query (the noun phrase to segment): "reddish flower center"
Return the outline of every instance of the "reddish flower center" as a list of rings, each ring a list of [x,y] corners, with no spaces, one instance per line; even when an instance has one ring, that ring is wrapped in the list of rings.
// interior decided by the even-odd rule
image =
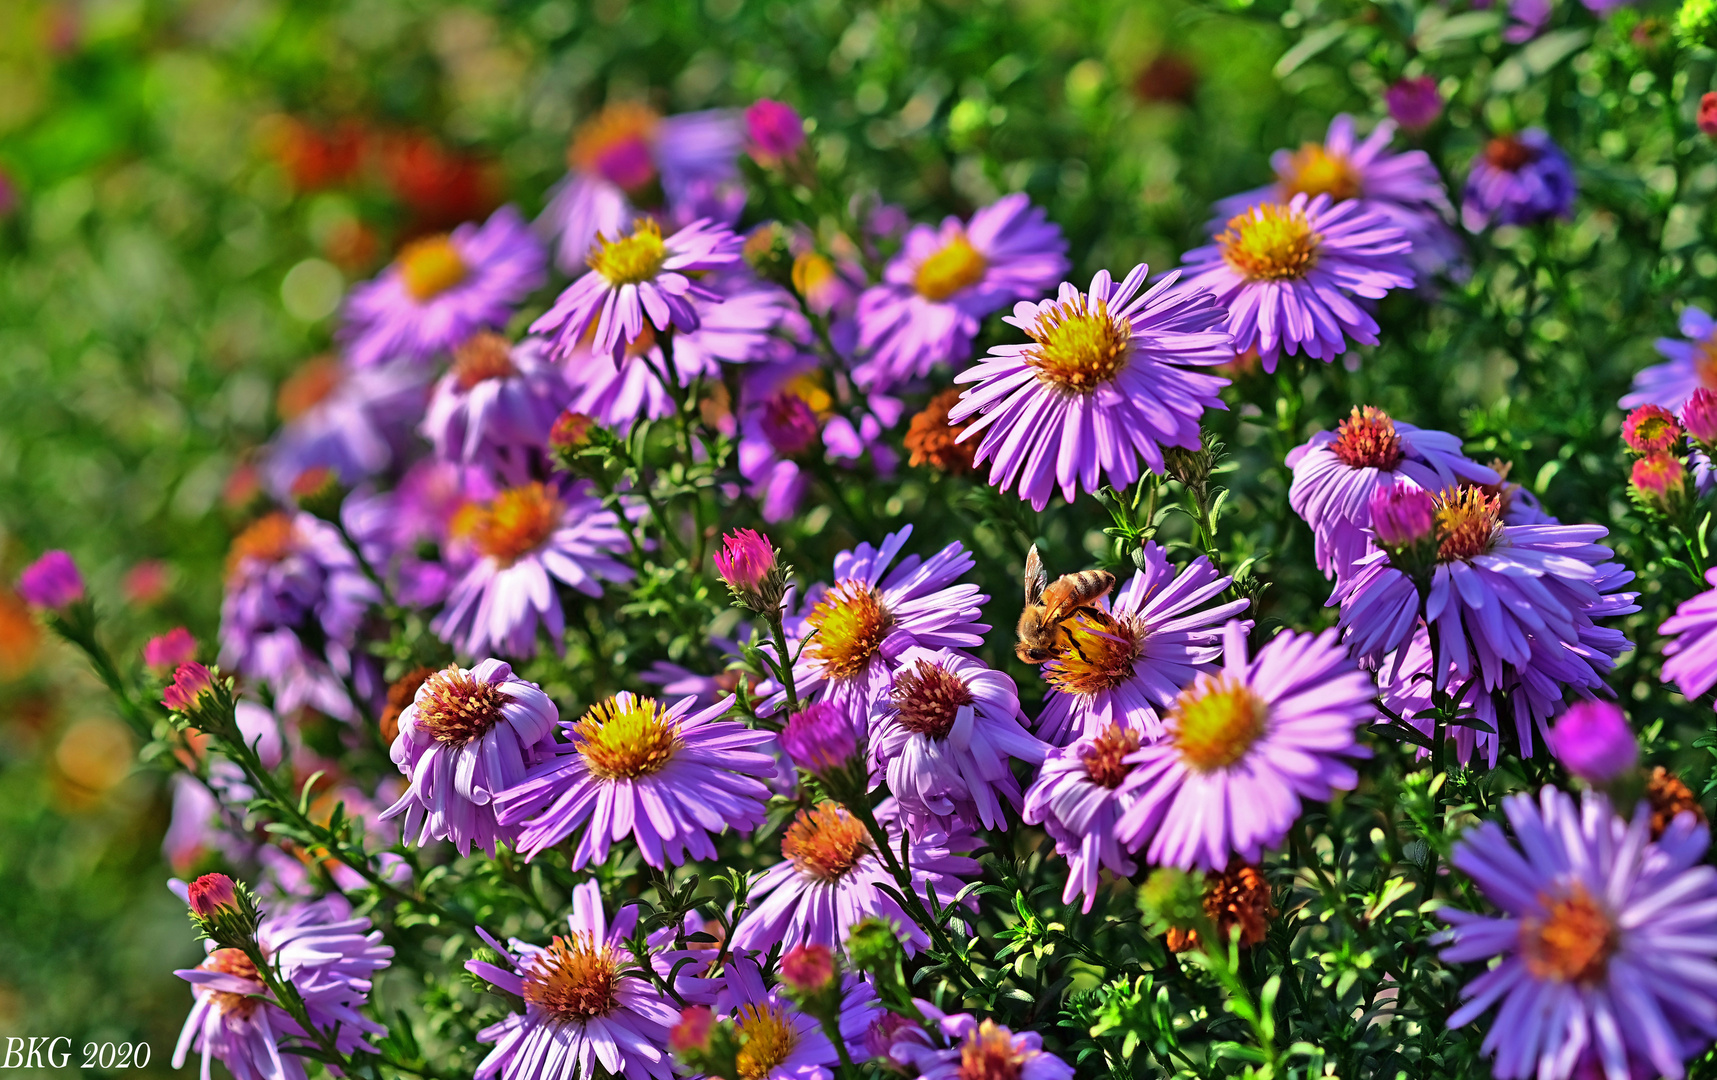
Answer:
[[[799,811],[786,833],[782,843],[782,854],[801,873],[821,882],[830,883],[838,881],[871,852],[868,831],[858,819],[834,802],[824,801],[811,808]]]
[[[221,948],[211,953],[199,967],[202,970],[218,972],[256,983],[258,994],[263,990],[262,980],[255,965],[243,950],[235,948]],[[224,1015],[235,1015],[242,1019],[248,1019],[260,1004],[256,999],[247,995],[228,991],[216,991],[212,995],[217,1009]]]
[[[412,241],[402,249],[397,260],[402,281],[408,293],[421,304],[463,282],[470,270],[448,235],[439,234]]]
[[[458,347],[454,353],[452,370],[462,389],[469,391],[486,380],[506,378],[518,374],[510,359],[511,345],[505,337],[490,331],[479,331]]]
[[[1054,659],[1043,667],[1044,676],[1052,687],[1065,693],[1090,695],[1112,688],[1134,677],[1134,668],[1143,646],[1144,634],[1129,620],[1118,620],[1106,613],[1092,609],[1084,609],[1060,625],[1059,650]]]
[[[569,164],[580,171],[595,174],[628,191],[634,191],[647,185],[655,178],[655,168],[649,144],[660,118],[656,112],[643,104],[634,102],[617,102],[607,106],[596,116],[582,125],[577,132],[568,153]]]
[[[235,538],[228,556],[228,571],[230,575],[244,560],[256,560],[267,563],[276,563],[286,557],[294,547],[295,531],[292,516],[277,510],[255,521]]]
[[[589,266],[598,273],[613,287],[638,284],[651,280],[660,272],[667,258],[667,250],[658,224],[651,218],[638,218],[631,234],[611,240],[599,235],[587,260]]]
[[[1081,759],[1092,782],[1107,789],[1117,788],[1134,767],[1124,760],[1141,746],[1141,736],[1137,730],[1111,723],[1092,740],[1092,745],[1081,752]]]
[[[1464,486],[1456,492],[1444,492],[1438,499],[1436,515],[1439,559],[1445,562],[1471,559],[1490,550],[1501,527],[1501,500],[1474,486]]]
[[[736,1062],[740,1080],[763,1080],[786,1061],[796,1046],[798,1037],[785,1011],[772,1004],[742,1006],[736,1018],[737,1033],[741,1043]]]
[[[914,283],[917,292],[928,300],[940,302],[982,280],[987,268],[987,259],[971,245],[964,232],[959,232],[946,244],[924,260],[917,270]]]
[[[1037,344],[1024,355],[1041,381],[1068,391],[1090,393],[1103,383],[1111,380],[1126,367],[1130,354],[1132,335],[1131,324],[1110,316],[1105,301],[1099,300],[1093,309],[1087,296],[1081,294],[1075,299],[1057,303],[1042,311],[1028,333]]]
[[[1565,897],[1554,899],[1541,894],[1545,915],[1522,918],[1520,925],[1520,944],[1523,960],[1528,970],[1535,978],[1592,985],[1604,979],[1608,960],[1619,945],[1619,931],[1610,917],[1581,885],[1575,883]]]
[[[1485,148],[1484,155],[1488,163],[1498,169],[1514,173],[1537,158],[1537,153],[1518,139],[1510,136],[1504,136],[1491,139]]]
[[[524,999],[560,1021],[582,1021],[605,1015],[616,1007],[620,975],[618,966],[607,948],[598,946],[591,935],[575,933],[567,937],[555,936],[547,949],[537,955],[523,975]]]
[[[1371,467],[1386,471],[1393,470],[1404,455],[1400,438],[1390,417],[1381,410],[1371,406],[1354,407],[1349,418],[1340,423],[1336,439],[1331,444],[1331,450],[1343,463],[1351,468]]]
[[[1696,374],[1701,385],[1717,392],[1717,334],[1696,343],[1694,347],[1693,361]]]
[[[454,664],[426,678],[415,699],[418,725],[441,744],[462,745],[482,735],[502,718],[501,707],[508,699],[495,684],[479,681]]]
[[[820,437],[822,417],[828,414],[834,401],[813,374],[805,374],[793,379],[777,393],[765,401],[759,421],[762,433],[777,453],[786,456],[796,456],[811,448]]]
[[[1284,204],[1264,203],[1231,218],[1225,232],[1216,238],[1224,259],[1232,269],[1249,281],[1265,281],[1303,278],[1316,263],[1321,236],[1313,231],[1304,212]]]
[[[667,714],[666,707],[654,699],[623,694],[593,706],[574,728],[575,744],[593,775],[605,780],[636,779],[660,772],[683,745],[677,720]]]
[[[563,511],[562,505],[552,490],[539,481],[503,491],[485,508],[476,508],[474,519],[469,522],[470,534],[477,550],[503,567],[511,565],[521,557],[538,549],[559,527]]]
[[[1225,673],[1213,676],[1203,676],[1179,696],[1171,708],[1168,720],[1174,742],[1184,761],[1197,772],[1208,772],[1229,766],[1240,760],[1268,728],[1269,705],[1245,684]]]
[[[910,465],[925,465],[950,474],[959,475],[974,471],[977,441],[956,442],[968,425],[950,425],[949,412],[961,398],[961,391],[957,388],[949,388],[936,394],[921,412],[913,416],[903,442],[910,455]]]
[[[277,395],[277,410],[282,420],[289,421],[302,415],[329,397],[342,382],[341,366],[332,358],[324,356],[310,360],[282,382]]]
[[[850,579],[839,582],[826,593],[807,617],[808,624],[815,632],[805,653],[821,664],[827,677],[835,680],[851,678],[863,672],[894,625],[894,619],[883,603],[880,593],[864,582]]]
[[[1361,177],[1346,155],[1332,154],[1321,144],[1306,143],[1290,157],[1286,171],[1280,175],[1280,183],[1286,195],[1304,194],[1309,198],[1327,194],[1334,201],[1338,202],[1357,197],[1361,191]]]
[[[892,697],[897,709],[900,723],[914,733],[937,739],[946,738],[954,725],[961,707],[972,705],[975,699],[967,684],[945,666],[920,658],[912,671],[903,671],[896,676]]]
[[[961,1046],[958,1080],[1020,1080],[1027,1056],[1015,1047],[1011,1033],[989,1019],[985,1019],[967,1035]]]

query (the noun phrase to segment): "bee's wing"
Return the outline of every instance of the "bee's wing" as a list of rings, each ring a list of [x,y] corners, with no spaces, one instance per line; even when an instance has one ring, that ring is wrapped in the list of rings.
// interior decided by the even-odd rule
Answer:
[[[1026,559],[1023,578],[1025,603],[1028,607],[1038,604],[1048,583],[1048,576],[1035,543],[1031,548]]]

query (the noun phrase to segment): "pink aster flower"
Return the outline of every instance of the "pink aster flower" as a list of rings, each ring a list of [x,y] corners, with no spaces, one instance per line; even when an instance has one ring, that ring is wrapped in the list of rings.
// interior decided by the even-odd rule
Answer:
[[[896,383],[927,375],[937,363],[961,361],[969,352],[981,319],[1013,301],[1023,300],[1048,290],[1067,270],[1066,241],[1060,229],[1022,193],[1015,193],[977,211],[967,224],[950,215],[939,227],[916,225],[907,233],[900,254],[885,267],[883,282],[865,291],[858,303],[859,348],[865,357],[852,371],[859,386],[881,392]]]
[[[999,1080],[1002,1076],[1021,1080],[1073,1080],[1074,1068],[1055,1055],[1043,1050],[1041,1036],[1033,1032],[1017,1033],[989,1019],[980,1020],[964,1013],[940,1016],[937,1025],[941,1033],[952,1044],[945,1048],[919,1046],[913,1041],[896,1042],[893,1052],[901,1065],[909,1065],[921,1080]]]
[[[475,559],[452,588],[445,607],[430,626],[443,639],[471,657],[492,651],[525,658],[536,653],[539,627],[546,629],[558,653],[565,627],[564,614],[554,583],[555,579],[588,596],[601,596],[601,581],[630,581],[633,571],[613,557],[627,546],[616,515],[578,485],[563,489],[536,482],[500,491],[487,505],[476,509],[469,527]]]
[[[641,339],[647,323],[660,333],[672,327],[684,331],[697,331],[701,322],[695,300],[720,301],[720,294],[688,275],[737,266],[742,242],[727,227],[701,219],[665,237],[654,219],[639,218],[628,235],[600,239],[588,258],[590,270],[563,291],[549,311],[532,323],[531,332],[549,336],[555,358],[569,358],[587,334],[593,332],[590,350],[619,362],[628,346]]]
[[[1201,556],[1178,573],[1163,548],[1150,541],[1143,546],[1143,566],[1111,597],[1062,624],[1067,635],[1056,655],[1041,668],[1050,689],[1037,722],[1036,735],[1053,745],[1097,734],[1116,723],[1151,733],[1160,730],[1159,709],[1167,706],[1198,673],[1213,671],[1219,658],[1223,624],[1247,609],[1245,599],[1211,604],[1232,582]]]
[[[780,744],[794,766],[819,777],[849,767],[859,754],[862,735],[861,726],[862,717],[856,717],[832,701],[824,700],[811,703],[789,717],[780,735]]]
[[[1029,824],[1042,825],[1056,845],[1056,852],[1068,861],[1068,871],[1061,902],[1068,905],[1083,894],[1082,912],[1089,912],[1097,895],[1100,868],[1120,878],[1130,878],[1137,870],[1136,865],[1121,845],[1116,825],[1135,801],[1134,795],[1119,789],[1135,767],[1127,759],[1142,746],[1142,733],[1122,719],[1089,736],[1081,736],[1068,746],[1050,750],[1035,781],[1026,792],[1023,819]]]
[[[1662,671],[1663,682],[1675,682],[1686,699],[1694,700],[1706,693],[1717,681],[1717,567],[1707,572],[1705,581],[1714,587],[1681,603],[1673,616],[1659,627],[1658,633],[1676,638],[1664,646],[1665,661]]]
[[[715,1013],[731,1016],[746,1047],[746,1080],[833,1080],[842,1056],[815,1017],[801,1010],[786,996],[781,987],[767,988],[755,959],[734,960],[714,1001]],[[843,978],[836,1024],[852,1060],[865,1059],[864,1040],[868,1028],[884,1014],[874,991],[864,979],[850,974]]]
[[[62,550],[49,550],[22,571],[17,582],[17,594],[30,606],[41,609],[58,610],[84,598],[85,588],[80,572],[69,554]]]
[[[384,821],[404,814],[403,842],[423,844],[431,840],[451,840],[461,855],[469,854],[473,843],[493,857],[498,841],[511,841],[519,831],[498,821],[497,796],[527,779],[527,768],[549,753],[559,710],[537,685],[518,678],[505,662],[488,658],[470,669],[451,666],[425,680],[399,718],[399,732],[390,751],[391,759],[410,780],[409,788],[381,816]]]
[[[517,304],[546,282],[546,253],[516,209],[507,205],[496,211],[482,226],[466,223],[453,231],[412,241],[378,277],[353,289],[346,302],[338,335],[344,354],[355,368],[372,367],[394,359],[423,362],[467,340],[478,329],[503,327]]]
[[[1403,77],[1385,91],[1385,101],[1391,117],[1405,130],[1414,133],[1428,128],[1441,116],[1444,105],[1436,78],[1426,75],[1414,77]]]
[[[1571,774],[1595,785],[1604,785],[1633,770],[1639,759],[1638,743],[1621,709],[1615,703],[1594,700],[1576,703],[1563,713],[1550,733],[1549,742],[1552,752]]]
[[[1717,1033],[1717,935],[1712,928],[1717,906],[1717,870],[1703,863],[1710,832],[1690,814],[1679,815],[1657,842],[1650,841],[1651,808],[1642,801],[1630,822],[1616,814],[1603,794],[1588,793],[1578,807],[1571,796],[1546,785],[1535,802],[1528,792],[1508,796],[1502,804],[1514,838],[1493,821],[1482,822],[1458,843],[1452,860],[1499,910],[1494,916],[1444,907],[1438,915],[1452,926],[1437,937],[1448,944],[1439,955],[1445,963],[1483,963],[1487,968],[1463,989],[1464,1004],[1449,1019],[1450,1028],[1468,1024],[1501,1003],[1481,1049],[1495,1057],[1492,1072],[1500,1080],[1570,1080],[1583,1062],[1605,1080],[1631,1080],[1630,1061],[1650,1062],[1649,1076],[1681,1077],[1685,1059],[1702,1051]]]
[[[1009,758],[1038,764],[1048,748],[1026,731],[1014,681],[1004,673],[992,670],[970,655],[951,649],[936,650],[914,647],[900,654],[890,690],[871,704],[869,751],[874,773],[884,773],[910,835],[952,831],[958,821],[993,829],[1003,825],[1002,798],[1018,810],[1022,797]]]
[[[514,345],[497,333],[480,332],[456,348],[451,369],[436,383],[420,430],[441,458],[456,462],[487,465],[500,475],[526,480],[548,440],[550,429],[572,395],[560,370],[547,360],[547,343],[538,338],[527,338]]]
[[[1228,380],[1198,369],[1232,361],[1233,351],[1222,313],[1207,290],[1175,287],[1176,273],[1141,294],[1149,268],[1140,263],[1117,285],[1105,270],[1094,276],[1088,294],[1065,282],[1055,300],[1019,303],[1004,321],[1026,332],[1032,343],[992,347],[988,358],[959,373],[956,383],[974,383],[948,415],[950,424],[968,423],[960,442],[980,437],[976,462],[993,461],[988,482],[1004,492],[1018,482],[1020,497],[1042,511],[1057,486],[1070,503],[1079,490],[1096,491],[1103,483],[1125,488],[1140,476],[1139,458],[1154,472],[1164,472],[1163,446],[1198,448],[1201,416],[1207,408],[1226,409],[1218,394]]]
[[[804,121],[791,105],[770,99],[759,99],[745,110],[749,154],[764,168],[776,167],[796,155],[806,143]]]
[[[517,847],[529,860],[582,828],[582,834],[570,858],[573,870],[606,860],[611,844],[631,838],[650,866],[678,865],[688,858],[714,859],[718,855],[710,834],[754,828],[765,820],[769,790],[763,781],[775,778],[776,761],[766,748],[773,740],[770,733],[719,719],[732,704],[727,700],[688,716],[695,700],[687,697],[670,706],[625,691],[592,707],[579,722],[559,725],[568,741],[554,743],[544,760],[498,795],[497,808],[503,824],[522,826]]]
[[[1348,658],[1333,629],[1314,636],[1284,630],[1249,661],[1243,625],[1231,621],[1225,629],[1223,671],[1199,676],[1170,707],[1162,740],[1141,747],[1126,760],[1135,767],[1118,789],[1135,798],[1116,826],[1118,835],[1129,850],[1144,850],[1151,864],[1220,871],[1235,856],[1256,863],[1263,849],[1279,843],[1298,817],[1303,799],[1326,800],[1336,790],[1352,790],[1359,777],[1348,759],[1370,756],[1355,740],[1356,729],[1376,716],[1374,681]]]
[[[1354,299],[1380,300],[1390,289],[1412,287],[1415,277],[1408,262],[1411,240],[1386,216],[1358,198],[1334,203],[1328,194],[1296,194],[1286,203],[1262,202],[1232,217],[1214,244],[1187,252],[1182,258],[1188,274],[1185,285],[1212,291],[1225,310],[1235,352],[1257,350],[1265,371],[1273,372],[1282,354],[1300,354],[1328,362],[1346,351],[1350,341],[1376,345],[1378,325]]]
[[[146,641],[142,654],[145,665],[154,670],[170,670],[194,659],[197,651],[196,640],[185,627],[181,626]]]
[[[714,554],[712,560],[723,581],[736,593],[748,594],[760,591],[777,567],[777,551],[767,537],[751,529],[739,529],[723,537],[723,550]]]
[[[627,941],[636,933],[639,907],[623,906],[611,923],[607,920],[598,883],[592,879],[574,888],[568,934],[554,937],[546,948],[513,939],[505,947],[481,929],[481,937],[504,958],[505,967],[474,959],[466,962],[465,969],[524,1002],[524,1011],[510,1014],[477,1034],[478,1041],[495,1045],[476,1069],[475,1080],[591,1080],[602,1075],[637,1080],[672,1080],[673,1060],[667,1049],[669,1033],[679,1019],[679,1008],[637,968]],[[659,951],[673,941],[674,929],[668,926],[649,936],[650,962],[664,979],[672,973]]]
[[[1644,404],[1655,404],[1671,410],[1680,410],[1697,389],[1717,387],[1717,325],[1703,309],[1689,304],[1680,315],[1679,326],[1683,339],[1659,338],[1654,345],[1666,362],[1648,367],[1635,374],[1632,390],[1618,401],[1622,409],[1633,409]]]
[[[263,954],[278,967],[281,977],[296,988],[317,1028],[334,1033],[335,1044],[342,1053],[379,1052],[369,1039],[386,1035],[386,1028],[363,1015],[374,973],[390,965],[393,952],[366,918],[352,918],[350,904],[343,896],[335,895],[262,918],[256,937]],[[273,999],[254,964],[241,949],[212,947],[208,958],[195,968],[174,971],[193,986],[196,1002],[185,1023],[174,1052],[173,1067],[182,1069],[191,1050],[201,1052],[203,1076],[208,1076],[211,1059],[219,1059],[237,1080],[305,1080],[304,1058],[288,1049],[315,1047],[315,1042]]]

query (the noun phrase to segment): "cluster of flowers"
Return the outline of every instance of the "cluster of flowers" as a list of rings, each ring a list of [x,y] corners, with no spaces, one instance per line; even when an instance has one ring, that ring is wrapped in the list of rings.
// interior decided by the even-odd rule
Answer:
[[[659,668],[664,699],[621,691],[572,720],[515,668],[566,635],[568,590],[595,598],[634,579],[677,535],[643,480],[594,479],[575,464],[665,420],[703,429],[683,464],[733,454],[720,494],[783,521],[832,468],[890,473],[904,398],[970,357],[984,318],[1000,311],[1029,341],[992,347],[914,419],[903,443],[915,460],[974,470],[1036,508],[1168,471],[1174,451],[1195,451],[1236,357],[1332,359],[1378,338],[1369,303],[1449,269],[1462,257],[1453,208],[1426,153],[1391,153],[1392,123],[1363,138],[1340,116],[1324,142],[1277,155],[1276,183],[1220,203],[1211,241],[1152,284],[1147,266],[1073,285],[1061,231],[1021,194],[933,226],[875,204],[848,207],[853,229],[832,238],[774,223],[734,232],[747,201],[739,157],[800,184],[816,178],[802,123],[787,106],[761,101],[746,113],[663,117],[640,105],[612,105],[582,130],[536,232],[513,210],[412,243],[346,303],[338,362],[320,361],[293,382],[293,410],[263,466],[280,505],[238,536],[230,556],[218,662],[272,704],[233,700],[182,631],[149,643],[147,663],[175,674],[162,699],[178,726],[237,750],[232,772],[191,740],[175,831],[199,837],[289,756],[308,754],[281,720],[306,707],[353,724],[379,714],[397,776],[375,792],[341,790],[375,843],[564,858],[574,872],[601,866],[621,846],[658,871],[718,855],[717,838],[766,824],[772,801],[800,803],[742,910],[644,932],[634,906],[609,915],[596,879],[576,887],[568,932],[543,945],[482,935],[491,951],[465,965],[520,1006],[478,1036],[493,1047],[477,1077],[670,1077],[676,1064],[735,1079],[827,1077],[844,1062],[880,1058],[930,1077],[1065,1079],[1073,1070],[1028,1033],[895,995],[868,961],[878,929],[908,954],[946,949],[943,904],[975,913],[981,835],[1017,819],[1044,830],[1067,865],[1063,902],[1090,911],[1103,881],[1150,865],[1206,874],[1248,944],[1271,909],[1257,862],[1286,838],[1306,803],[1358,786],[1369,725],[1475,765],[1545,742],[1591,789],[1580,804],[1554,787],[1507,802],[1513,839],[1488,822],[1463,839],[1455,859],[1502,914],[1444,910],[1448,961],[1502,960],[1471,984],[1457,1026],[1502,1003],[1487,1044],[1500,1078],[1653,1068],[1670,1076],[1717,1034],[1717,872],[1704,865],[1706,826],[1665,776],[1640,799],[1636,746],[1604,683],[1628,643],[1611,621],[1638,608],[1599,526],[1560,524],[1497,466],[1468,460],[1458,439],[1365,408],[1289,453],[1292,507],[1310,526],[1340,626],[1249,644],[1248,602],[1207,555],[1178,568],[1154,541],[1139,545],[1131,578],[1028,579],[1020,658],[1042,665],[1045,705],[1029,718],[1014,679],[978,656],[990,627],[965,546],[909,555],[910,526],[839,554],[827,581],[801,588],[766,536],[738,529],[713,561],[736,603],[758,620],[752,683]],[[287,1047],[370,1053],[383,1029],[357,1011],[389,953],[343,900],[279,869],[267,917],[227,882],[202,880],[186,894],[211,943],[178,1059],[194,1046],[246,1079],[303,1076]],[[1668,514],[1687,504],[1685,469],[1708,476],[1717,398],[1700,388],[1711,322],[1690,312],[1691,337],[1640,383],[1652,400],[1627,421],[1636,489]],[[1568,161],[1541,131],[1492,140],[1472,169],[1459,219],[1470,230],[1567,214],[1575,193]],[[373,651],[375,610],[419,609],[459,662],[386,684]],[[1717,680],[1717,588],[1663,627],[1681,636],[1664,674],[1697,695]],[[75,631],[88,614],[76,568],[57,552],[26,571],[19,592]],[[504,334],[553,264],[571,279],[517,342]],[[340,863],[336,884],[403,881],[399,857]]]

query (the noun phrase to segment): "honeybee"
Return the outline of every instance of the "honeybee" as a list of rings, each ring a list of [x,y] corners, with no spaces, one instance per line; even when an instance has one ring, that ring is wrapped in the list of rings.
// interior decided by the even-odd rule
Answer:
[[[1029,664],[1040,664],[1052,658],[1067,635],[1061,624],[1082,610],[1096,611],[1094,605],[1115,587],[1116,577],[1104,570],[1088,570],[1065,574],[1051,584],[1037,548],[1034,544],[1026,560],[1023,578],[1025,605],[1017,625],[1016,656]]]

